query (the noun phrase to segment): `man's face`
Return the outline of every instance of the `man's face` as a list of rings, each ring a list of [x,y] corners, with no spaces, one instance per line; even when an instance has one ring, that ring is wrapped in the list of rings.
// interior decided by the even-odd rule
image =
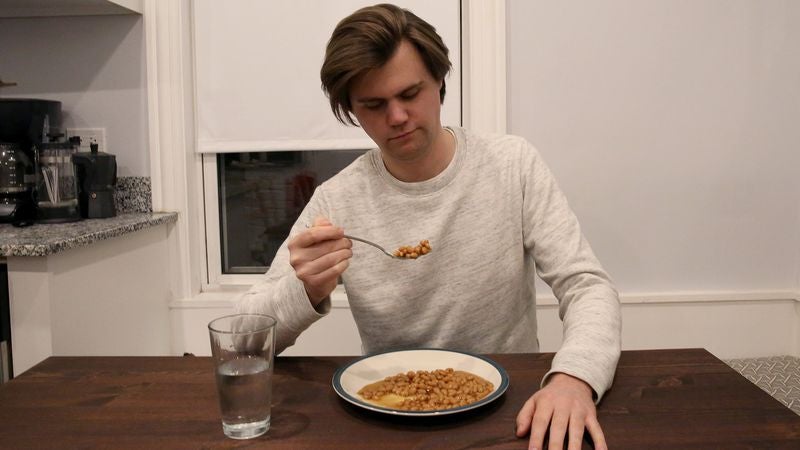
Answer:
[[[355,80],[350,91],[352,112],[363,129],[379,146],[385,158],[389,158],[399,163],[421,161],[431,153],[433,140],[441,130],[440,115],[441,106],[439,92],[442,83],[434,79],[425,66],[417,50],[408,41],[402,41],[396,52],[384,66],[370,71]]]

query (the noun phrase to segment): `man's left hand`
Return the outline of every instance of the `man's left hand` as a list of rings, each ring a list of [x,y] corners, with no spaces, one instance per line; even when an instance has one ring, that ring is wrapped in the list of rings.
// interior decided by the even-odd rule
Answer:
[[[516,436],[523,437],[530,431],[529,449],[543,450],[544,437],[549,427],[549,450],[563,450],[566,437],[569,450],[581,450],[584,430],[588,430],[596,450],[607,450],[605,439],[596,415],[596,409],[593,400],[591,387],[582,380],[563,373],[554,373],[546,385],[527,400],[518,414],[516,420]]]

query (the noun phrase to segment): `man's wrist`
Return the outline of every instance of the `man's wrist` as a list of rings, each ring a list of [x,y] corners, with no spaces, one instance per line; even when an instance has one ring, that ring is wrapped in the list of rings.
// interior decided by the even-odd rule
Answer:
[[[596,398],[596,394],[591,386],[585,381],[579,378],[563,372],[557,372],[552,374],[548,383],[549,384],[554,383],[568,383],[574,386],[581,386],[592,399]]]

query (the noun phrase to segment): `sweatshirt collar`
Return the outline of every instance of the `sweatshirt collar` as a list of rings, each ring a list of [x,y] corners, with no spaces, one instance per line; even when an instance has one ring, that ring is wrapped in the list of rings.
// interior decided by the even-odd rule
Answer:
[[[447,167],[441,173],[430,179],[419,182],[406,182],[399,180],[389,173],[384,164],[381,156],[380,149],[377,148],[370,151],[371,162],[379,177],[390,186],[399,191],[411,195],[423,195],[437,192],[452,182],[458,174],[466,156],[465,136],[462,128],[456,127],[444,127],[454,135],[456,144],[454,155]]]

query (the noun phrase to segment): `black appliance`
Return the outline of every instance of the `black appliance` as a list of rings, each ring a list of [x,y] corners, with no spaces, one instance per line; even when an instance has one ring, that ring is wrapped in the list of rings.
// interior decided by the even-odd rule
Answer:
[[[53,142],[65,136],[62,126],[62,104],[58,101],[23,98],[0,98],[0,142],[16,142],[23,146],[23,151],[30,152],[34,143]]]
[[[83,218],[104,218],[116,216],[114,200],[114,194],[117,178],[116,155],[98,151],[98,145],[93,142],[90,146],[91,152],[80,152],[72,155],[72,160],[75,165],[78,187],[78,196],[80,212]]]
[[[22,98],[0,98],[0,156],[0,222],[10,222],[16,225],[27,225],[32,223],[37,214],[36,169],[36,146],[45,143],[56,142],[63,137],[61,102],[49,100]]]

